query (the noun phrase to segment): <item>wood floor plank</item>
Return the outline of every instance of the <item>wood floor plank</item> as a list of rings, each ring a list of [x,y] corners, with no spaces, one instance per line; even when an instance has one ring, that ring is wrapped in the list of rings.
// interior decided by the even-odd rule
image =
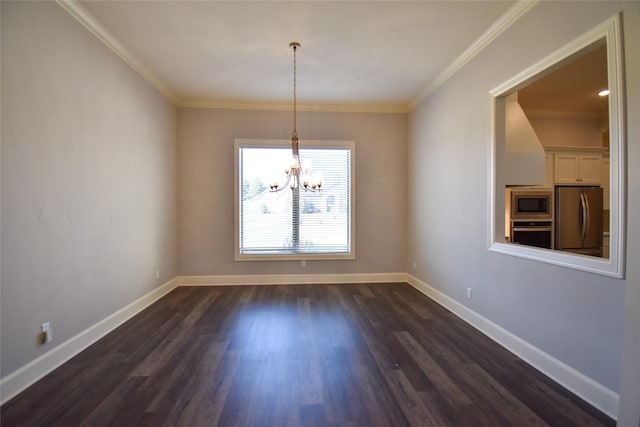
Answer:
[[[84,427],[95,427],[117,425],[137,424],[136,420],[132,418],[132,414],[137,414],[139,418],[144,414],[144,410],[147,403],[145,396],[139,392],[139,387],[147,379],[143,377],[129,377],[115,388],[82,422],[80,425]],[[117,407],[117,411],[112,409]]]
[[[428,408],[427,402],[423,400],[413,387],[402,370],[397,369],[395,370],[388,370],[384,371],[385,378],[394,396],[399,403],[406,417],[412,426],[425,426],[444,427],[451,424],[444,419],[441,412],[436,408]]]
[[[438,391],[454,407],[471,405],[471,400],[460,388],[442,368],[439,364],[437,364],[424,348],[407,332],[397,332],[395,334],[399,341],[405,346],[407,350],[416,361],[423,372]]]
[[[385,284],[193,287],[179,287],[1,407],[0,423],[3,427],[24,426],[303,426],[519,426],[612,426],[615,422],[576,397],[407,284]]]
[[[297,302],[299,325],[301,333],[301,340],[299,348],[297,350],[300,362],[296,378],[301,405],[308,406],[308,410],[312,412],[316,409],[311,405],[323,405],[321,361],[319,352],[317,346],[318,341],[313,329],[313,319],[311,311],[311,299],[308,297],[298,297]]]
[[[223,357],[221,366],[214,370],[214,374],[210,378],[208,387],[202,399],[195,401],[186,414],[185,421],[178,424],[184,426],[213,426],[222,425],[220,421],[223,411],[227,404],[227,400],[230,394],[231,386],[240,362],[240,355],[234,351],[226,351]],[[231,401],[229,405],[234,404]],[[188,416],[191,412],[192,416]]]

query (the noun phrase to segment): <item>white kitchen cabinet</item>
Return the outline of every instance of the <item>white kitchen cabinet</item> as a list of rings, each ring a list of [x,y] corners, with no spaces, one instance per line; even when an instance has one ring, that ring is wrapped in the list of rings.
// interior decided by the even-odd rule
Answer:
[[[553,188],[554,182],[554,169],[553,154],[545,154],[545,187],[549,188]]]
[[[556,153],[554,156],[554,183],[557,185],[600,185],[601,156],[597,154],[565,153]]]

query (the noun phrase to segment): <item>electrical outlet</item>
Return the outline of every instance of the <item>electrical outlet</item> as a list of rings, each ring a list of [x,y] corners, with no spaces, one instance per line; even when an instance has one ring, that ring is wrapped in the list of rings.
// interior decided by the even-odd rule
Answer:
[[[467,298],[471,299],[472,297],[472,289],[471,287],[467,287],[466,293],[467,297]]]
[[[40,342],[41,344],[45,344],[51,342],[52,340],[52,330],[50,322],[47,322],[41,325]]]
[[[416,270],[417,266],[416,262],[414,260],[412,264],[413,270]]]
[[[305,260],[301,260],[301,267],[304,268],[306,267],[306,262]]]
[[[157,270],[155,272],[155,278],[158,279],[160,278],[160,272],[161,271]]]

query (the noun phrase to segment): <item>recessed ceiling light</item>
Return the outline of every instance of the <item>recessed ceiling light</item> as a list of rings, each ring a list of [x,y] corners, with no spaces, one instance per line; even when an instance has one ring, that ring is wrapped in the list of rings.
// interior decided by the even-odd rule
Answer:
[[[603,97],[609,95],[609,91],[608,89],[604,89],[599,92],[598,93],[599,96]]]

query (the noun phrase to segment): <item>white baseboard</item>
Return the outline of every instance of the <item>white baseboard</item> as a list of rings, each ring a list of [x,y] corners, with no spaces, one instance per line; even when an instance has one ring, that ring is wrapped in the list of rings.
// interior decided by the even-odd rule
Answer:
[[[31,385],[103,337],[129,319],[149,306],[172,290],[177,286],[177,280],[174,278],[135,301],[69,339],[0,380],[0,404],[4,404]]]
[[[431,286],[408,274],[407,282],[415,288],[458,316],[471,325],[567,389],[612,418],[617,419],[619,395],[559,360],[553,357],[496,324]]]
[[[308,284],[338,284],[361,283],[393,283],[398,282],[403,283],[407,282],[407,273],[364,273],[362,274],[298,274],[276,275],[230,275],[208,276],[181,276],[177,277],[178,286],[213,286],[236,285],[285,285]]]
[[[616,419],[617,415],[619,395],[494,323],[438,290],[407,273],[373,273],[369,274],[252,275],[190,276],[178,276],[46,353],[4,378],[0,382],[0,404],[3,404],[47,374],[55,369],[178,286],[268,285],[307,284],[391,283],[406,282],[450,311],[549,377],[609,416]]]

